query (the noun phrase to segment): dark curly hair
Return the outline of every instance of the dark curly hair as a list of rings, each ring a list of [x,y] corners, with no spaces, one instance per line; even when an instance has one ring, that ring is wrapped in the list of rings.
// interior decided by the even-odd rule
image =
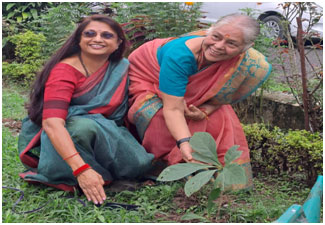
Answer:
[[[114,62],[120,61],[123,57],[127,47],[127,41],[123,30],[119,24],[114,20],[104,15],[91,15],[93,16],[86,17],[80,22],[77,28],[58,51],[53,55],[40,72],[37,76],[35,81],[32,86],[30,94],[30,101],[26,108],[27,108],[29,118],[37,125],[41,126],[42,122],[42,116],[44,96],[45,84],[49,76],[51,71],[55,65],[64,59],[80,52],[80,48],[79,43],[80,43],[81,35],[85,28],[90,22],[95,21],[102,22],[110,26],[116,33],[121,41],[121,43],[116,51],[109,56],[108,60]]]

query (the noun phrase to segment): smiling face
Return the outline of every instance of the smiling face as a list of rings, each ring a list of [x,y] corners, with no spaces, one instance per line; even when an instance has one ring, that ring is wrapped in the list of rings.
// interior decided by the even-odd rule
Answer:
[[[203,46],[205,59],[210,62],[215,62],[229,59],[234,57],[243,52],[246,46],[244,40],[244,36],[241,30],[230,25],[226,24],[214,29],[213,29],[211,33],[205,38]]]
[[[85,28],[81,35],[80,41],[79,45],[83,54],[92,55],[98,55],[96,56],[102,55],[108,57],[118,48],[121,41],[119,40],[118,36],[115,32],[110,26],[105,23],[96,21],[91,21]]]

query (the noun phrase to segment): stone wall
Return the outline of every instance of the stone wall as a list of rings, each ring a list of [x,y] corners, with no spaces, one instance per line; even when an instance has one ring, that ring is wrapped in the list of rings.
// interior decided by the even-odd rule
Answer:
[[[263,98],[261,99],[257,96],[251,96],[243,101],[233,105],[233,107],[242,123],[247,124],[261,122],[268,124],[272,126],[277,126],[284,129],[304,129],[304,115],[303,111],[296,102],[292,95],[286,94],[281,92],[269,93],[263,93]]]

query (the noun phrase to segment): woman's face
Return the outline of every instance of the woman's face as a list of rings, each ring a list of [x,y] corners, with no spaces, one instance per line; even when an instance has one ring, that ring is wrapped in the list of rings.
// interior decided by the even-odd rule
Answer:
[[[96,55],[103,55],[108,57],[118,48],[121,41],[118,36],[115,32],[110,26],[105,23],[96,21],[91,21],[85,28],[81,35],[81,37],[79,45],[83,54]]]
[[[241,30],[230,25],[223,25],[220,27],[214,28],[210,34],[205,38],[203,46],[205,58],[211,62],[215,62],[229,59],[240,54],[244,50],[245,46],[244,38],[243,34]]]

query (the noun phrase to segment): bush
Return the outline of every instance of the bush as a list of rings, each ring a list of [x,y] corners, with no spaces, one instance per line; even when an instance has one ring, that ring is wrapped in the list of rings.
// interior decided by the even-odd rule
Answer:
[[[8,60],[13,60],[14,56],[13,48],[11,44],[8,40],[11,36],[25,31],[30,30],[34,31],[34,29],[40,25],[34,22],[40,15],[50,7],[51,7],[60,3],[46,2],[3,2],[2,5],[2,28],[3,26],[2,34],[3,40],[2,45],[2,49],[3,53],[2,57]]]
[[[35,26],[34,31],[38,33],[42,33],[46,38],[47,41],[44,46],[44,55],[47,59],[49,57],[57,51],[76,28],[76,24],[80,21],[82,17],[89,14],[90,10],[88,7],[88,3],[81,3],[83,2],[75,3],[67,2],[63,2],[58,5],[49,8],[46,13],[41,14],[41,16],[36,20],[34,22],[36,25],[39,24],[39,26]]]
[[[15,61],[11,63],[5,62],[2,63],[3,68],[2,72],[5,79],[9,79],[15,81],[21,82],[22,81],[27,84],[34,79],[36,73],[42,65],[44,61],[42,57],[42,52],[43,46],[46,40],[43,34],[36,34],[31,31],[26,31],[28,32],[18,34],[13,36],[8,39],[13,44],[15,49],[14,51],[16,56]]]
[[[264,124],[251,124],[242,126],[246,135],[249,147],[251,151],[251,161],[254,174],[260,173],[279,174],[282,172],[287,172],[292,175],[296,173],[304,175],[307,181],[311,184],[316,180],[318,174],[322,174],[323,169],[323,145],[322,136],[318,133],[312,133],[305,130],[290,130],[285,132],[276,127],[272,129],[267,128]]]
[[[132,44],[131,51],[145,42],[157,38],[174,37],[198,29],[199,19],[201,15],[200,7],[202,3],[194,2],[196,3],[170,2],[139,2],[133,3],[115,3],[110,6],[116,10],[115,20],[122,24],[128,38]]]
[[[287,165],[289,169],[293,169],[293,172],[297,171],[299,172],[301,171],[307,173],[308,177],[313,180],[317,177],[317,173],[322,173],[323,151],[323,146],[322,139],[318,133],[312,133],[305,130],[298,130],[292,131],[290,130],[283,139],[278,140],[279,146],[275,146],[275,150],[278,152],[282,152],[286,155],[287,159]]]

